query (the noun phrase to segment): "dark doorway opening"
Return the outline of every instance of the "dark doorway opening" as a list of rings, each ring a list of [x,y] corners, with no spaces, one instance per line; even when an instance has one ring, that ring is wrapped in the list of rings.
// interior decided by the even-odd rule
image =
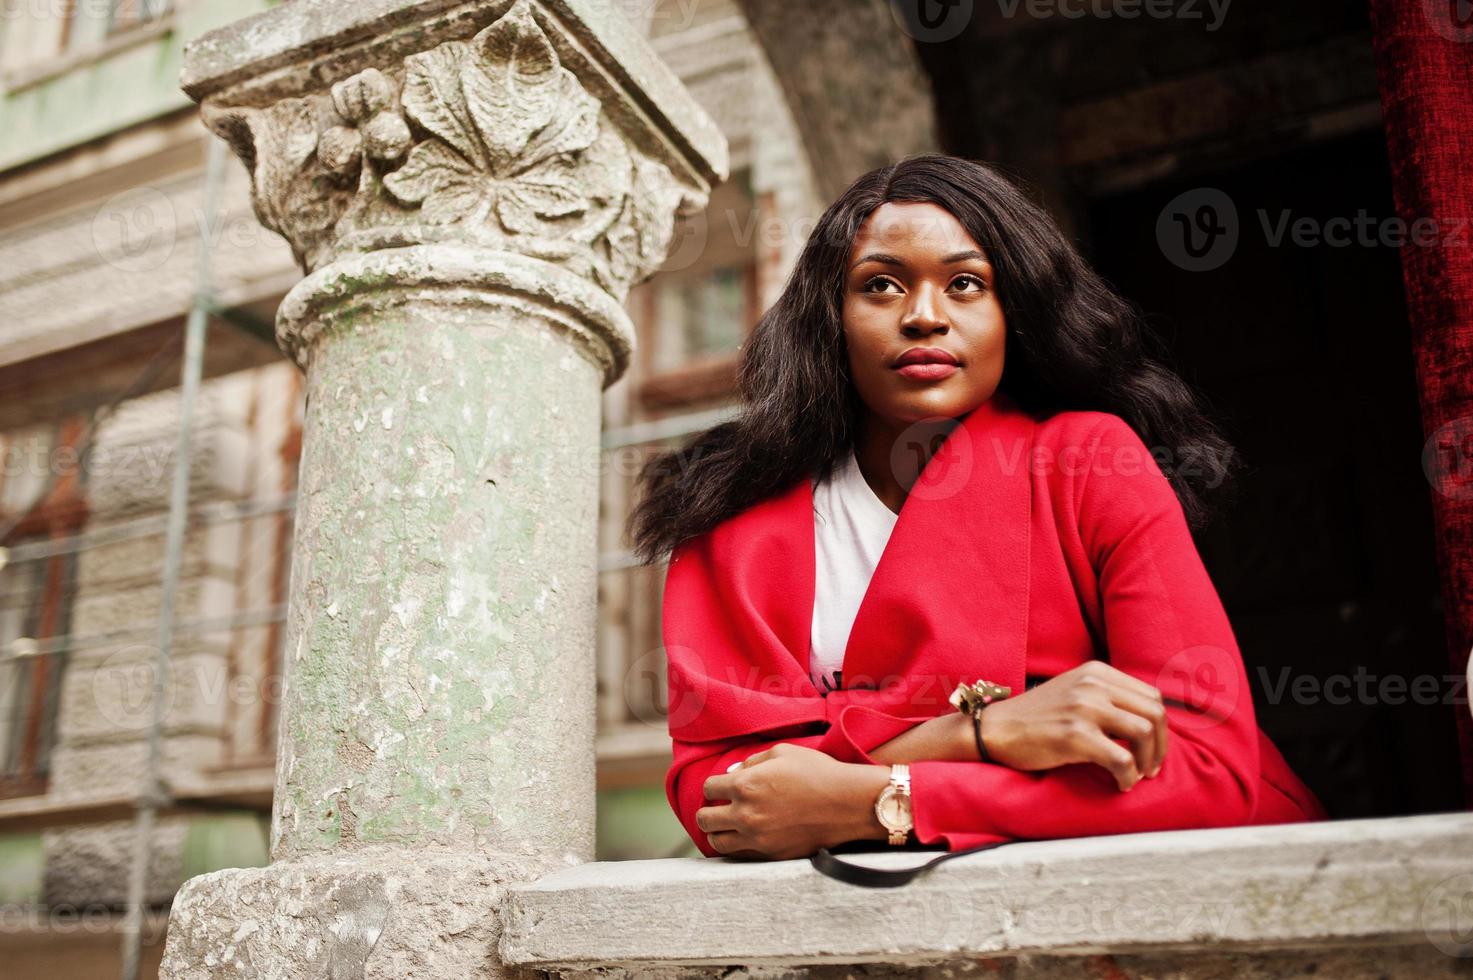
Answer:
[[[1429,484],[1421,468],[1422,435],[1385,148],[1380,133],[1368,132],[1306,146],[1265,159],[1191,173],[1090,203],[1085,214],[1090,261],[1147,314],[1183,376],[1202,394],[1246,465],[1235,502],[1196,541],[1229,614],[1248,669],[1260,724],[1336,818],[1413,814],[1463,809],[1454,711],[1468,709],[1449,663],[1436,567]],[[1236,221],[1237,245],[1205,260],[1203,230]],[[1219,190],[1236,212],[1199,212],[1200,203],[1224,200],[1202,189]]]

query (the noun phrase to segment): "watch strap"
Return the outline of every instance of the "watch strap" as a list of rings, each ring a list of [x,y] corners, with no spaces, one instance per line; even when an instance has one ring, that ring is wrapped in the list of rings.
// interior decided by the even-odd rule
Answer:
[[[893,788],[898,795],[904,795],[909,803],[911,799],[909,765],[904,763],[891,764],[887,789]],[[911,826],[900,828],[886,828],[888,832],[888,843],[893,846],[902,846],[906,844],[913,829],[913,816]]]
[[[883,869],[846,861],[834,856],[828,848],[819,848],[810,858],[810,862],[815,869],[827,876],[848,883],[865,887],[895,887],[902,886],[947,860],[1016,842],[1011,840],[988,843],[965,849],[944,853],[915,867],[900,869]]]

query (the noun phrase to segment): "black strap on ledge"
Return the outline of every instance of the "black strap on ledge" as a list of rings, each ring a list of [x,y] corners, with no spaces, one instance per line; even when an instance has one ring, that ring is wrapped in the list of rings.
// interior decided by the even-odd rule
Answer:
[[[826,876],[852,884],[867,887],[901,887],[947,860],[1017,842],[1017,839],[988,843],[965,849],[945,853],[914,867],[899,869],[882,869],[841,860],[827,848],[821,848],[809,857],[813,867]],[[1025,679],[1025,690],[1038,686],[1054,675],[1026,674]],[[834,672],[835,687],[840,686],[841,671]],[[908,848],[893,847],[894,850],[915,849],[913,837]]]
[[[904,885],[943,862],[958,857],[1017,842],[1009,840],[988,843],[956,851],[947,852],[916,866],[902,869],[882,869],[846,861],[834,856],[828,848],[821,848],[809,858],[814,868],[826,876],[851,884],[867,887],[898,887]]]

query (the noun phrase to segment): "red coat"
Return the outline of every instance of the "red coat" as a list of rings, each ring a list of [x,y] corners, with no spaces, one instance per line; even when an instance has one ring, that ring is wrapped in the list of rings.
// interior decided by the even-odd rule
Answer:
[[[695,821],[707,777],[782,740],[817,748],[845,762],[874,762],[867,752],[925,719],[954,710],[947,697],[958,682],[986,678],[1023,692],[1026,686],[1098,657],[1160,689],[1168,704],[1169,746],[1160,773],[1122,793],[1104,767],[1084,762],[1033,773],[981,761],[922,761],[911,764],[915,838],[954,850],[992,841],[1325,819],[1325,810],[1257,726],[1250,688],[1232,628],[1193,542],[1177,496],[1138,435],[1121,417],[1100,411],[1066,411],[1039,422],[1000,393],[963,418],[936,451],[907,497],[856,617],[843,659],[842,688],[823,697],[808,677],[807,658],[815,588],[814,522],[809,478],[674,549],[666,576],[663,612],[674,759],[665,784],[670,805],[704,854],[716,856]]]

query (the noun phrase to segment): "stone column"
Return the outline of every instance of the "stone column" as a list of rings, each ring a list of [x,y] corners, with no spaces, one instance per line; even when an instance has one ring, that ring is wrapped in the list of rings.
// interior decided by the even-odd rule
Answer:
[[[288,240],[307,274],[278,308],[277,340],[307,375],[307,412],[292,567],[269,868],[215,872],[190,880],[175,899],[162,975],[178,979],[215,976],[484,977],[501,975],[494,957],[502,885],[593,858],[596,552],[600,392],[624,371],[634,340],[622,303],[629,287],[663,263],[677,213],[702,208],[726,169],[726,141],[615,6],[591,0],[329,3],[300,0],[206,35],[186,48],[183,86],[250,169],[258,217]]]

